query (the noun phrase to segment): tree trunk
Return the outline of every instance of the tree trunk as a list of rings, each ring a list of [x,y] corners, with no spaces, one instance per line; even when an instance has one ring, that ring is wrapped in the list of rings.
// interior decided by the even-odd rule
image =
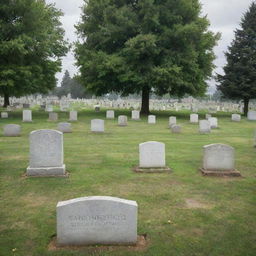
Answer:
[[[249,100],[250,99],[246,98],[244,100],[244,115],[247,116],[249,105]]]
[[[5,107],[5,108],[10,105],[9,96],[9,94],[8,93],[4,93],[4,103],[3,107]]]
[[[146,115],[150,114],[149,109],[149,98],[150,90],[149,88],[145,86],[144,88],[143,86],[142,92],[142,96],[141,109],[140,114],[144,114]]]

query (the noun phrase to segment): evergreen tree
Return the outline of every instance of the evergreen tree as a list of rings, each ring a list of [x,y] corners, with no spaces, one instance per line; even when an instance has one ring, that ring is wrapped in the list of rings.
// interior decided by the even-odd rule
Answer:
[[[227,59],[227,63],[224,69],[224,75],[218,75],[218,83],[219,81],[218,89],[223,93],[224,97],[232,99],[239,99],[243,100],[244,104],[244,114],[247,115],[249,103],[250,99],[256,98],[256,3],[253,1],[248,10],[244,15],[241,22],[241,28],[235,31],[235,38],[232,42],[228,50],[225,54]]]
[[[76,43],[76,54],[77,64],[80,70],[82,84],[97,95],[102,95],[112,92],[117,92],[124,96],[135,93],[142,95],[141,113],[149,114],[149,96],[152,92],[159,95],[163,95],[167,93],[181,97],[186,93],[193,95],[203,95],[207,87],[206,80],[210,78],[213,67],[212,61],[214,60],[213,48],[219,36],[208,31],[209,23],[206,17],[201,17],[201,7],[198,0],[94,0],[86,0],[83,9],[82,20],[77,26],[77,30],[82,42]]]

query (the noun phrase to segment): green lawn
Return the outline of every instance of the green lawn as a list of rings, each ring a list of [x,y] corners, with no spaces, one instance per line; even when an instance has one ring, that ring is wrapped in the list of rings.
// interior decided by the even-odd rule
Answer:
[[[57,122],[47,122],[48,114],[42,111],[33,111],[33,123],[22,123],[22,112],[18,111],[10,113],[9,119],[0,119],[0,172],[1,176],[0,191],[1,200],[0,217],[0,256],[15,255],[34,256],[61,255],[119,255],[172,256],[256,256],[256,150],[253,146],[253,132],[256,127],[256,122],[250,122],[244,119],[238,123],[229,121],[231,114],[219,113],[219,129],[214,129],[210,135],[199,135],[197,125],[189,124],[189,112],[154,112],[157,116],[157,125],[147,125],[146,117],[139,121],[130,121],[130,111],[116,111],[115,115],[126,114],[129,118],[127,127],[117,127],[117,120],[105,120],[105,134],[94,134],[90,132],[90,120],[96,118],[105,118],[105,110],[97,113],[91,110],[83,110],[78,113],[79,121],[72,123],[73,133],[64,135],[64,162],[70,174],[69,178],[23,178],[29,162],[29,133],[34,130],[43,128],[56,129]],[[48,251],[48,245],[56,232],[56,205],[58,201],[93,195],[113,196],[137,201],[139,209],[138,214],[138,234],[147,234],[149,245],[146,251],[137,252],[120,249],[110,252],[85,249],[78,251],[65,250],[57,251]],[[236,154],[236,167],[242,174],[243,178],[218,178],[202,177],[198,169],[201,165],[202,157],[202,146],[210,143],[224,143],[234,147]],[[133,173],[131,169],[139,162],[138,144],[150,140],[164,142],[166,146],[166,161],[168,166],[172,168],[172,173],[154,174]],[[3,137],[2,132],[4,125],[10,123],[22,124],[22,137]],[[182,134],[172,134],[168,128],[168,119],[169,115],[177,115],[177,121],[183,127]],[[67,121],[69,113],[59,113],[59,121]]]

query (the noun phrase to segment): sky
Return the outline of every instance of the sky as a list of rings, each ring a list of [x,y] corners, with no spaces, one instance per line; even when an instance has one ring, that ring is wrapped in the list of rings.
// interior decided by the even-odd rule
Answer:
[[[240,22],[243,15],[249,7],[252,0],[201,0],[202,8],[202,15],[207,15],[208,18],[211,24],[209,29],[214,32],[221,32],[221,38],[214,50],[216,56],[216,60],[214,62],[216,68],[213,73],[222,73],[222,68],[226,62],[224,53],[234,38],[234,33],[235,29],[239,27]],[[58,9],[61,9],[65,15],[60,19],[66,32],[65,38],[72,42],[76,41],[77,37],[74,26],[76,24],[79,22],[81,13],[81,6],[83,6],[84,0],[46,0],[47,3],[54,3]],[[59,81],[59,85],[65,71],[67,69],[72,76],[78,72],[72,52],[69,52],[67,56],[63,58],[62,65],[62,72],[57,74],[57,77]],[[208,92],[212,94],[215,90],[215,81],[211,80],[209,83],[209,87]]]

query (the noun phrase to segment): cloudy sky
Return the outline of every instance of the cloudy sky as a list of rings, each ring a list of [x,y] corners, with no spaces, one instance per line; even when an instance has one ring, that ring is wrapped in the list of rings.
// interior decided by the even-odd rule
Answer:
[[[222,34],[221,39],[218,44],[215,48],[215,53],[217,57],[215,61],[216,68],[215,72],[222,73],[222,68],[225,63],[225,58],[224,53],[234,37],[234,30],[239,27],[239,24],[243,15],[248,8],[252,0],[201,0],[202,6],[202,10],[203,14],[207,14],[209,20],[211,24],[210,29],[215,32],[219,32]],[[74,26],[79,21],[81,12],[80,8],[83,4],[84,0],[70,0],[66,1],[60,0],[46,0],[47,3],[55,3],[56,7],[62,10],[64,14],[61,20],[64,28],[66,32],[66,38],[71,42],[76,41],[76,36]],[[75,65],[74,66],[75,61],[71,52],[63,59],[62,73],[57,74],[58,79],[61,80],[65,70],[69,71],[71,75],[77,74],[77,69]],[[209,83],[210,87],[208,91],[213,92],[215,87],[214,86],[215,82],[211,81]]]

